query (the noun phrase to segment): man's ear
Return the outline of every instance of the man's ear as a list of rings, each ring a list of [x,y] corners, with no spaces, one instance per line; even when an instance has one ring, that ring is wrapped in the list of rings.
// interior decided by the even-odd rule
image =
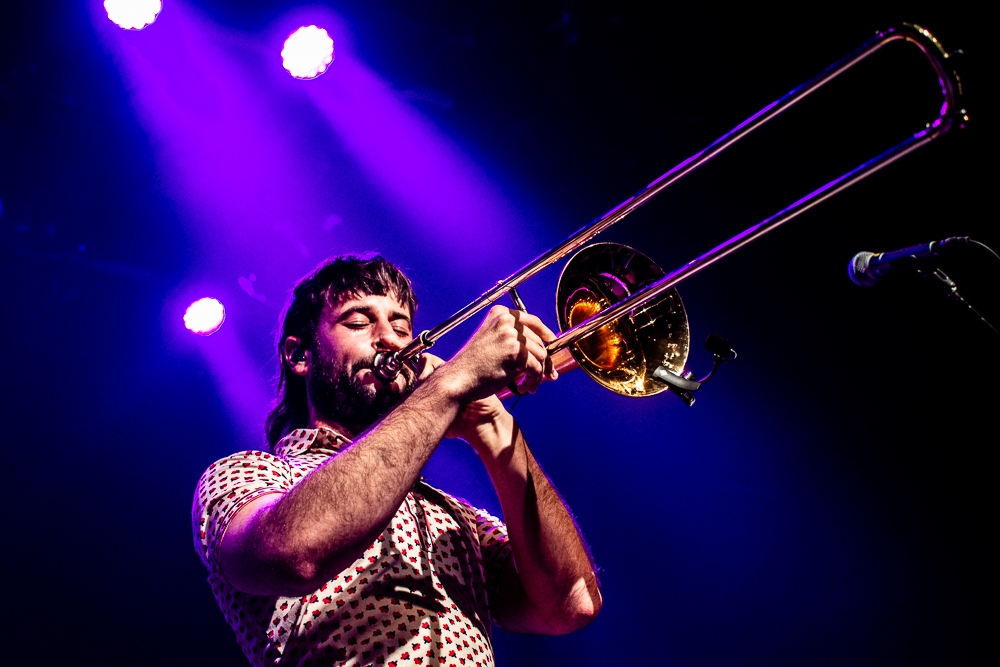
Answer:
[[[300,338],[293,336],[289,336],[284,341],[282,348],[283,360],[292,373],[304,377],[307,375],[311,366],[311,351],[304,348]]]

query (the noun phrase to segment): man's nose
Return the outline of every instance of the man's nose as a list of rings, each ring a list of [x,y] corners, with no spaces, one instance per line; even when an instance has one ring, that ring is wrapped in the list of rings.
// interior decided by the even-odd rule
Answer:
[[[376,349],[380,351],[394,351],[400,349],[403,345],[401,338],[389,322],[383,322],[378,325],[374,342]]]

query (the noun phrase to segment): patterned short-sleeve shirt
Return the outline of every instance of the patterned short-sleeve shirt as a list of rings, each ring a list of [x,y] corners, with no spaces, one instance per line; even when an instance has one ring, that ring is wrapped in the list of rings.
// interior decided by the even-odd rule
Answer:
[[[252,665],[354,665],[487,667],[493,664],[489,595],[511,554],[505,526],[495,517],[420,481],[408,495],[388,526],[354,563],[310,595],[299,597],[258,596],[239,591],[225,580],[219,562],[219,544],[232,517],[251,500],[269,493],[285,493],[350,442],[329,429],[299,429],[277,443],[274,454],[261,451],[243,451],[213,463],[200,478],[194,498],[192,514],[196,550],[210,573],[209,580],[214,596]]]

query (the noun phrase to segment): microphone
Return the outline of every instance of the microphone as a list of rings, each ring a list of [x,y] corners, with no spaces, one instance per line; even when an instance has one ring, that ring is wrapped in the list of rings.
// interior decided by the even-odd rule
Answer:
[[[950,246],[969,243],[969,237],[950,237],[940,241],[933,241],[927,244],[922,244],[883,253],[875,253],[864,251],[857,253],[851,260],[848,266],[848,275],[851,281],[860,286],[865,287],[872,286],[879,282],[883,277],[891,272],[894,264],[910,263],[916,260],[933,258],[939,256],[944,249]]]

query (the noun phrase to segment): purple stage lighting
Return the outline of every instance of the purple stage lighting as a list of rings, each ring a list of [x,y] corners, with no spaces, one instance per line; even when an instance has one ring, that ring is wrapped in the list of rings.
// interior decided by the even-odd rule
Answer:
[[[184,322],[187,329],[196,334],[205,336],[213,334],[220,329],[225,319],[225,308],[221,302],[211,297],[205,297],[194,302],[189,306],[184,315]]]
[[[162,0],[105,0],[104,6],[110,19],[124,29],[141,30],[155,21],[162,8]]]
[[[293,76],[300,79],[313,79],[325,72],[334,58],[334,44],[326,30],[313,25],[306,27],[301,27],[289,36],[286,40],[281,54],[284,68]]]

